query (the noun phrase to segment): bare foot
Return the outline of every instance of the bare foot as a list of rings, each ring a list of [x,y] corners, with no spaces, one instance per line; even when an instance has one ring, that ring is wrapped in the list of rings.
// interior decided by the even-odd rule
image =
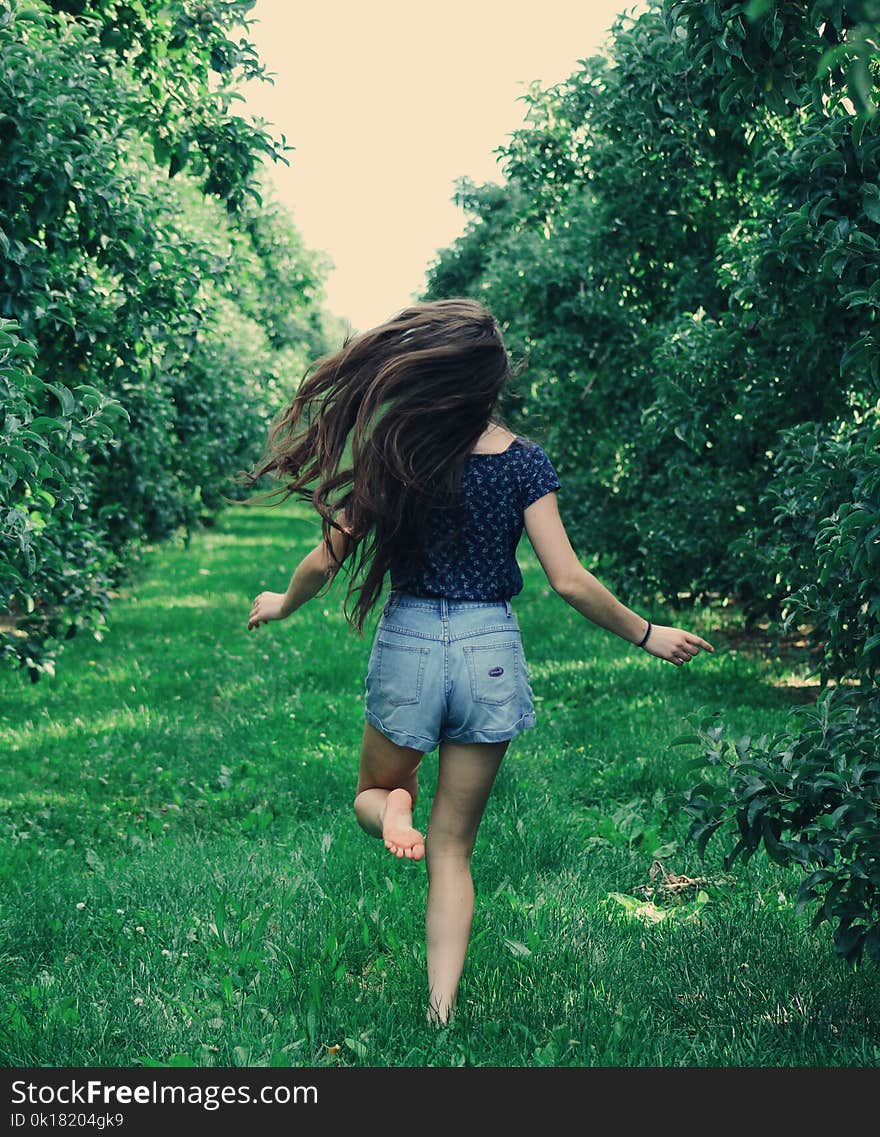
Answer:
[[[412,798],[408,791],[402,788],[396,788],[389,793],[385,809],[383,825],[383,838],[386,848],[396,857],[420,860],[425,856],[424,836],[412,826]]]
[[[438,1029],[452,1024],[454,1018],[454,1011],[450,1008],[446,1008],[445,1014],[432,1005],[429,1005],[427,1012],[427,1025]]]

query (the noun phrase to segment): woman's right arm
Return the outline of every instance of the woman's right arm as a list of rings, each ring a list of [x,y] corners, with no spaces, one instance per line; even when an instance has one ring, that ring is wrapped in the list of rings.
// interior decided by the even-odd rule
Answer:
[[[339,528],[332,529],[330,535],[331,552],[323,541],[312,549],[299,563],[292,574],[286,593],[262,592],[254,599],[247,626],[249,631],[269,621],[284,619],[310,600],[332,579],[350,550],[349,532],[344,514],[340,514],[336,519]]]
[[[531,504],[523,513],[526,532],[551,586],[562,598],[584,617],[633,644],[640,644],[648,628],[648,621],[624,605],[581,564],[571,544],[559,513],[556,493],[550,492]],[[678,628],[653,625],[644,647],[649,653],[680,666],[687,662],[702,650],[713,651],[713,647],[701,637]]]

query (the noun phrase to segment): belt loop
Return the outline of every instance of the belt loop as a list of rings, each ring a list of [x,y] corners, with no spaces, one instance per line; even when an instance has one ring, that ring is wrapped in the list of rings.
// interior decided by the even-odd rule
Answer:
[[[512,615],[512,606],[509,600],[504,601],[506,613],[509,619]]]

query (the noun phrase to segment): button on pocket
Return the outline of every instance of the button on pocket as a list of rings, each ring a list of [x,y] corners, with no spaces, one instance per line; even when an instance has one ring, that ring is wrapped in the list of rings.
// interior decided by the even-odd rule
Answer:
[[[382,698],[392,705],[399,706],[418,703],[420,701],[427,648],[396,643],[389,640],[377,639],[376,644],[375,666],[376,670],[376,679]]]
[[[468,646],[464,648],[471,685],[471,692],[474,702],[491,705],[503,705],[515,698],[518,690],[519,668],[519,642],[515,640],[492,644]]]

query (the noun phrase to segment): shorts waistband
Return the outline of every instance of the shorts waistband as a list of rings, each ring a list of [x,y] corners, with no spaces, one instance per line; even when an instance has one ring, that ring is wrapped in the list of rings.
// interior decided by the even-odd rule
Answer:
[[[421,609],[445,617],[452,612],[460,612],[481,609],[501,609],[508,616],[512,615],[512,606],[510,600],[466,600],[418,596],[394,590],[389,596],[384,610],[386,615],[396,608]]]

